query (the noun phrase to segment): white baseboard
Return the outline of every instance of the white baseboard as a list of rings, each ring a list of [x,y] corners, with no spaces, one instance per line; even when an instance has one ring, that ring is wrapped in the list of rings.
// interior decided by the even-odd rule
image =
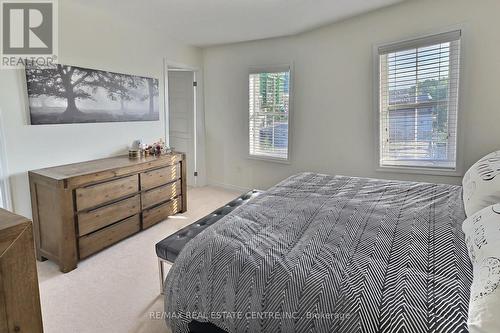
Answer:
[[[235,185],[217,182],[212,180],[208,180],[208,185],[225,189],[230,190],[242,192],[242,193],[247,192],[253,189],[253,188],[244,187]]]

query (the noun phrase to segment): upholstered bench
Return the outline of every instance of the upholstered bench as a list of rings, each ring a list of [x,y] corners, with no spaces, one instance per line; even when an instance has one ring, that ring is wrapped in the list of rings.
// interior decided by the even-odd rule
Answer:
[[[165,278],[164,269],[164,264],[167,263],[173,264],[175,260],[185,245],[192,239],[204,230],[218,221],[237,207],[246,203],[251,199],[261,194],[263,191],[256,190],[252,190],[235,199],[192,224],[185,227],[156,244],[156,251],[158,258],[161,291],[163,294],[163,286]]]

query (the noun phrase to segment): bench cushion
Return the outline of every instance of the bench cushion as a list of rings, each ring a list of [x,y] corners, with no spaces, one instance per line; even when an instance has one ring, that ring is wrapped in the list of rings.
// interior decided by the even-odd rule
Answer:
[[[156,252],[158,257],[173,263],[185,245],[192,239],[208,227],[212,225],[239,206],[240,206],[246,203],[251,199],[259,195],[263,191],[252,190],[235,199],[194,223],[187,226],[166,238],[156,244]]]

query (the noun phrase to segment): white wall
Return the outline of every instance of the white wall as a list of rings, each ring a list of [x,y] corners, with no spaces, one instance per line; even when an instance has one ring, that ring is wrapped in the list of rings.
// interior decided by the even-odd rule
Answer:
[[[213,47],[204,50],[205,92],[208,179],[211,183],[253,188],[266,188],[294,173],[306,170],[335,174],[450,183],[460,183],[460,177],[427,176],[376,172],[374,167],[377,154],[374,148],[375,128],[374,121],[372,48],[374,44],[394,41],[438,31],[448,27],[459,25],[466,27],[464,41],[463,103],[460,110],[463,123],[463,147],[465,167],[469,166],[486,153],[500,148],[500,86],[497,81],[500,76],[500,19],[500,0],[413,0],[296,36]],[[282,64],[289,62],[294,63],[294,104],[292,124],[291,165],[247,159],[247,81],[248,67],[253,65]]]
[[[134,139],[142,138],[146,141],[152,141],[164,136],[163,120],[152,122],[106,123],[94,124],[46,125],[29,126],[28,121],[26,86],[23,71],[7,70],[0,70],[0,108],[3,113],[8,162],[14,209],[17,213],[30,217],[31,213],[27,170],[81,161],[124,153]],[[59,1],[59,57],[60,63],[146,76],[161,78],[163,56],[173,61],[194,66],[202,66],[201,51],[197,48],[186,46],[167,36],[168,32],[154,31],[131,21],[122,20],[118,12],[112,16],[69,0]],[[163,97],[163,87],[160,87],[160,102]],[[159,111],[163,118],[163,104]]]

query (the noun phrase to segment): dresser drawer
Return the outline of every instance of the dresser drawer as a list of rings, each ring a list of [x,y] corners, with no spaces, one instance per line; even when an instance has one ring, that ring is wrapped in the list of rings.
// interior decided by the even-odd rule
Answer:
[[[138,194],[137,196],[120,201],[91,211],[80,213],[78,215],[78,232],[80,236],[82,236],[128,217],[140,213],[140,198]]]
[[[147,191],[142,193],[142,208],[144,209],[166,201],[173,199],[181,194],[181,182],[179,179],[178,181]]]
[[[147,172],[141,173],[140,177],[141,177],[141,190],[150,189],[165,184],[169,183],[180,178],[181,176],[180,164],[176,162],[176,164],[166,167],[160,169],[152,170]]]
[[[181,197],[177,197],[177,198],[156,207],[151,208],[143,212],[143,227],[144,229],[164,220],[170,216],[175,214],[181,211],[182,207],[182,202]]]
[[[122,221],[90,234],[79,238],[79,258],[85,258],[139,231],[140,231],[140,218],[138,214]]]
[[[97,206],[120,198],[138,192],[138,179],[137,175],[127,177],[82,188],[76,189],[76,197],[77,209],[81,210]]]

